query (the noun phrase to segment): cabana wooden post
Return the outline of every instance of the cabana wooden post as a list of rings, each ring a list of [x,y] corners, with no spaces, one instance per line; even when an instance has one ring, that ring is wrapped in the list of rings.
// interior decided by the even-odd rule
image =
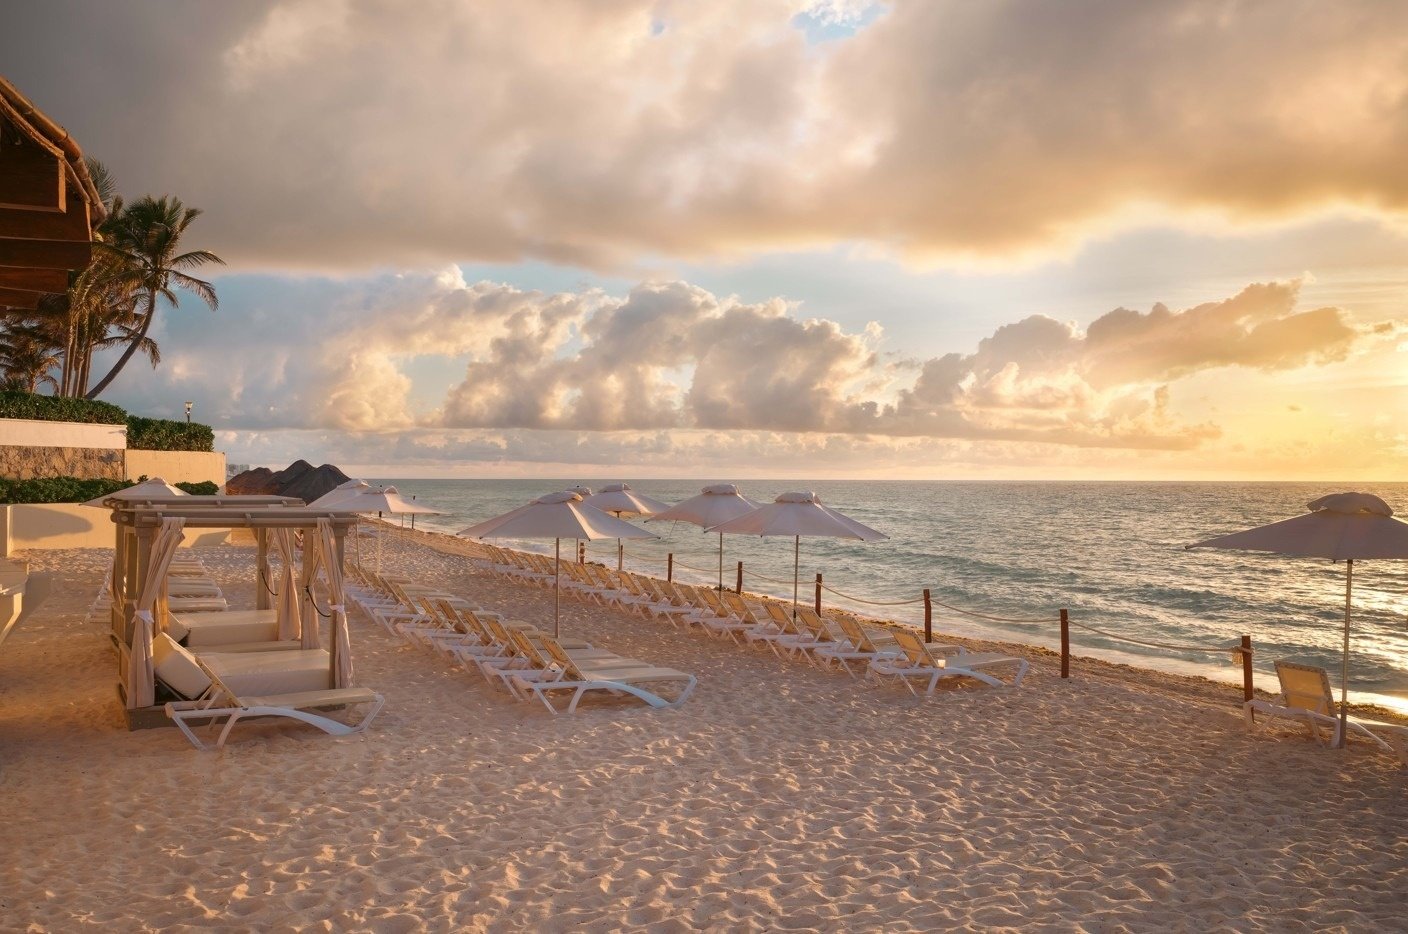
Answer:
[[[119,687],[130,730],[172,725],[162,706],[128,708],[125,687],[137,598],[148,577],[153,543],[163,520],[177,518],[183,520],[184,529],[247,528],[266,544],[256,552],[256,560],[265,576],[259,581],[257,592],[266,593],[268,530],[289,529],[303,532],[307,543],[317,537],[319,520],[326,520],[331,527],[337,568],[345,567],[345,535],[356,526],[357,517],[344,512],[303,506],[299,499],[271,496],[225,497],[181,496],[135,501],[114,501],[111,505],[116,534],[116,550],[114,559],[112,625],[119,656]],[[164,619],[158,619],[158,627],[164,626]]]

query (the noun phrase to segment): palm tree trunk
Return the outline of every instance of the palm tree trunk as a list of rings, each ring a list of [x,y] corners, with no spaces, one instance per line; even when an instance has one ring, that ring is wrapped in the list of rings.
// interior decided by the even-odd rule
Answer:
[[[94,388],[86,393],[84,399],[94,399],[109,385],[125,366],[145,339],[154,318],[157,294],[154,290],[149,290],[147,297],[147,309],[140,329],[136,336],[131,340],[121,356],[112,368]]]

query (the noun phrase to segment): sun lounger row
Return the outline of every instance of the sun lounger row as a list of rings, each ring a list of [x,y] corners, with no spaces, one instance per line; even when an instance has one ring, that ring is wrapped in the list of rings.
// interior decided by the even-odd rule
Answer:
[[[389,632],[403,638],[408,644],[436,653],[521,700],[539,699],[552,713],[574,712],[584,695],[595,692],[638,699],[652,708],[676,707],[685,702],[697,683],[693,675],[619,656],[580,640],[555,638],[523,621],[507,620],[460,597],[403,580],[399,581],[362,572],[360,583],[348,590],[363,609]],[[662,686],[675,686],[674,692],[662,692]]]
[[[992,672],[1010,671],[1010,685],[1020,684],[1030,667],[1025,659],[993,653],[968,653],[962,646],[926,644],[910,631],[865,627],[850,617],[824,618],[810,607],[798,606],[795,617],[789,605],[704,586],[693,586],[577,562],[562,562],[560,584],[564,592],[645,617],[661,619],[742,645],[768,648],[782,658],[804,660],[824,668],[837,667],[854,676],[898,680],[914,692],[932,693],[946,679],[967,678],[995,687],[1005,683]],[[499,575],[551,587],[552,563],[542,556],[490,547],[490,569]]]
[[[205,567],[199,555],[187,549],[179,552],[171,560],[167,580],[168,607],[171,612],[182,613],[219,612],[229,607],[218,584]],[[108,620],[111,606],[111,570],[109,570],[88,612],[88,621]]]

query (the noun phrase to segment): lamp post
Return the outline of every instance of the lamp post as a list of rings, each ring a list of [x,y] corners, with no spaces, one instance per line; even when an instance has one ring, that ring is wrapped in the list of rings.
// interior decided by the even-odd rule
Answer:
[[[191,417],[193,405],[193,401],[186,401],[184,404],[186,421],[189,425],[191,421]]]

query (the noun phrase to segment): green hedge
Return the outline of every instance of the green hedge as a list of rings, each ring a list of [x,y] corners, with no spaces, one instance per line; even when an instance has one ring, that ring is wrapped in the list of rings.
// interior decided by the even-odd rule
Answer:
[[[147,479],[144,475],[137,480],[87,479],[66,476],[21,480],[0,477],[0,504],[41,503],[79,503],[107,495]],[[218,485],[210,481],[196,482],[179,482],[173,485],[190,495],[216,495],[219,491]]]
[[[49,396],[35,393],[12,391],[0,391],[0,418],[8,418],[98,424],[125,424],[128,420],[127,413],[122,408],[107,402],[77,398]]]
[[[112,493],[131,484],[130,482],[107,479],[85,479],[65,476],[22,480],[0,477],[0,504],[35,503],[79,503]]]
[[[207,425],[176,420],[156,419],[128,416],[127,420],[127,449],[144,450],[212,452],[214,448],[214,430]]]

